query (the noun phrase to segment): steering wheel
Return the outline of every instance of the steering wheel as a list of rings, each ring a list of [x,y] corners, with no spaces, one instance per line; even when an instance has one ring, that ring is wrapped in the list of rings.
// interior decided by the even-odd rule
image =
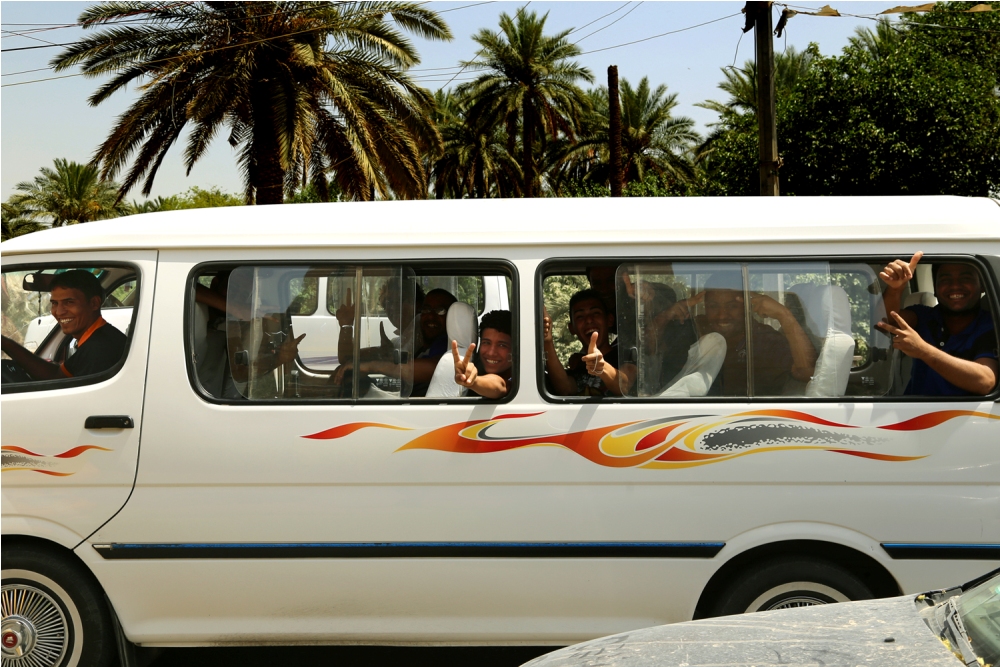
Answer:
[[[20,364],[10,359],[4,359],[0,361],[0,375],[2,375],[0,382],[4,385],[11,383],[18,383],[29,382],[34,380]]]

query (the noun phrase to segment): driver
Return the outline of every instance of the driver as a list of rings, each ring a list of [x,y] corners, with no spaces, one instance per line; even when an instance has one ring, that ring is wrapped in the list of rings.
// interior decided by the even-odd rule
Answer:
[[[108,323],[101,317],[101,308],[104,298],[104,291],[97,277],[85,270],[72,270],[55,276],[50,285],[50,309],[62,332],[76,341],[76,352],[59,365],[41,358],[6,336],[2,337],[2,351],[36,380],[45,380],[92,375],[112,368],[121,358],[127,343],[127,336]]]

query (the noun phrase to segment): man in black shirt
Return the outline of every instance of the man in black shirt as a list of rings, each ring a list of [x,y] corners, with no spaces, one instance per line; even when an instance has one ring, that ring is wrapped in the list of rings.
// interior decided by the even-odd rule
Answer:
[[[564,396],[598,396],[607,394],[621,396],[631,385],[630,377],[634,377],[634,366],[619,370],[617,348],[609,343],[609,332],[614,320],[599,292],[592,288],[575,293],[570,300],[570,316],[569,329],[581,342],[581,351],[571,355],[567,369],[561,366],[553,341],[551,320],[546,313],[543,318],[546,367],[554,394]]]
[[[35,380],[44,380],[91,375],[110,369],[120,360],[126,347],[127,337],[100,317],[104,293],[99,280],[90,272],[82,270],[73,270],[55,276],[50,285],[50,304],[51,312],[63,333],[76,340],[76,352],[60,365],[42,359],[7,337],[2,337],[2,350]]]

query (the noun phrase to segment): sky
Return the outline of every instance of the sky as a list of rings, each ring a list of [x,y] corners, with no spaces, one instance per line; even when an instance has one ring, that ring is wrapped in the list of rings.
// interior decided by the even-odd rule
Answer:
[[[646,76],[652,86],[663,84],[679,98],[673,114],[693,118],[700,133],[718,117],[695,103],[728,97],[716,88],[723,79],[722,68],[753,59],[754,33],[742,34],[744,1],[588,1],[528,2],[528,10],[547,15],[546,33],[574,30],[568,38],[584,50],[578,61],[592,71],[596,85],[607,83],[607,66],[617,64],[620,78],[635,84]],[[62,50],[49,44],[65,44],[86,34],[80,27],[57,27],[74,23],[89,2],[0,1],[3,50],[35,46],[45,47],[0,53],[3,86],[0,90],[0,195],[7,200],[19,182],[33,179],[42,167],[51,167],[56,157],[85,163],[113,128],[116,119],[136,97],[136,89],[120,92],[97,107],[91,107],[86,100],[106,79],[79,76],[16,84],[75,73],[47,71],[48,61]],[[471,37],[482,28],[497,30],[500,13],[513,14],[524,2],[461,0],[425,3],[445,18],[455,38],[447,43],[413,38],[422,60],[410,73],[428,89],[453,87],[474,75],[461,71],[457,63],[474,59],[477,47]],[[822,2],[800,2],[790,7],[811,12],[827,4],[850,16],[830,17],[795,15],[788,23],[786,34],[774,43],[776,52],[788,48],[802,50],[815,41],[824,55],[838,55],[858,27],[874,28],[874,15],[901,2],[827,0]],[[183,166],[180,147],[174,145],[158,172],[151,196],[170,196],[196,186],[240,193],[243,187],[235,163],[235,153],[221,135],[188,176]],[[130,192],[127,199],[143,201],[140,184]]]

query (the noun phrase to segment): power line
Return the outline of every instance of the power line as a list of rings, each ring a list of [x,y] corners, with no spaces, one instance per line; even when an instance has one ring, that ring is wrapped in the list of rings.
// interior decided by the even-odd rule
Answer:
[[[488,1],[480,2],[450,9],[438,11],[437,13],[446,13],[459,10],[477,6],[489,4],[493,4],[495,0],[490,0]]]
[[[594,23],[603,19],[620,11],[626,7],[631,4],[631,0],[624,3],[616,9],[589,22],[578,28],[575,28],[568,33],[567,32],[567,36],[574,33],[586,28]]]
[[[70,42],[68,43],[59,43],[61,44],[50,43],[43,45],[9,48],[0,49],[0,52],[9,52],[30,50],[47,48],[71,46],[78,42]]]
[[[737,16],[741,16],[743,12],[739,12],[701,23],[677,30],[665,32],[660,34],[624,43],[583,52],[580,55],[590,54],[619,48],[659,38],[665,36],[675,34],[700,27],[732,18]]]
[[[584,40],[612,26],[625,18],[643,4],[643,2],[640,2],[623,15],[614,21],[592,32],[576,41],[575,44],[578,44]]]
[[[328,24],[321,26],[315,27],[295,32],[243,42],[236,44],[228,45],[212,49],[200,51],[192,55],[195,57],[200,57],[206,54],[237,48],[241,48],[253,44],[282,39],[306,33],[329,29],[333,26]],[[53,80],[69,78],[88,74],[86,71],[73,74],[53,77],[49,77],[15,83],[3,84],[0,88],[18,86]],[[175,56],[141,63],[142,66],[173,60],[182,56]],[[42,47],[24,47],[27,48],[44,48]],[[71,45],[76,43],[70,43],[65,45]]]

